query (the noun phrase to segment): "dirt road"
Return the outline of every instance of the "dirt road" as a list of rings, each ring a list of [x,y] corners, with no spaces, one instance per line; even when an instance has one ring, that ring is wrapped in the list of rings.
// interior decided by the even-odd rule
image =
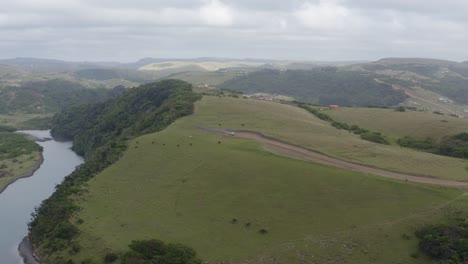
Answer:
[[[389,178],[412,182],[459,188],[468,190],[468,182],[463,182],[425,177],[389,171],[360,164],[345,161],[322,154],[312,150],[277,139],[264,135],[261,133],[253,131],[232,131],[227,129],[206,127],[202,126],[195,126],[204,130],[219,133],[223,133],[227,137],[247,139],[251,139],[261,143],[268,150],[274,153],[281,155],[306,161],[310,161],[339,168],[361,172],[377,175]]]

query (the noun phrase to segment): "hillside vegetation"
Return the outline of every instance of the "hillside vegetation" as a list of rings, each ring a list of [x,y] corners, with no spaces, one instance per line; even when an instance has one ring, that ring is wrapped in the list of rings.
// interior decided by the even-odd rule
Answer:
[[[19,87],[7,87],[0,90],[0,114],[21,112],[29,114],[38,113],[54,113],[67,106],[103,101],[121,93],[121,90],[93,89],[88,89],[78,83],[68,81],[61,79],[55,79],[47,81],[27,83]]]
[[[286,71],[266,70],[254,72],[228,81],[221,85],[220,88],[240,91],[244,93],[254,93],[261,92],[273,94],[280,94],[290,96],[299,101],[324,105],[335,104],[347,106],[368,106],[372,105],[385,106],[393,106],[404,101],[406,97],[402,91],[393,90],[391,86],[386,84],[376,82],[372,76],[368,76],[358,72],[348,71],[340,71],[335,68],[321,68],[309,71],[294,71],[290,70]]]
[[[78,235],[77,225],[81,222],[72,217],[79,209],[76,203],[76,198],[81,192],[86,182],[108,166],[118,160],[126,148],[126,141],[141,134],[153,132],[163,129],[180,117],[192,113],[193,109],[193,102],[200,97],[193,93],[191,85],[185,82],[176,80],[167,80],[141,86],[128,91],[117,98],[101,103],[69,109],[58,114],[52,119],[53,135],[74,140],[74,148],[77,152],[86,156],[86,162],[65,178],[63,182],[57,186],[53,195],[42,203],[33,215],[33,219],[29,225],[30,237],[42,260],[47,263],[63,263],[67,261],[56,254],[60,252],[79,252],[79,247],[73,239]]]
[[[0,193],[6,185],[20,177],[30,173],[32,169],[37,166],[42,161],[40,156],[43,148],[33,141],[27,139],[25,135],[21,134],[13,133],[4,127],[0,127]]]
[[[468,79],[468,64],[450,61],[426,59],[391,59],[383,59],[376,62],[360,65],[363,69],[383,76],[386,82],[403,85],[409,87],[419,86],[423,88],[437,93],[447,97],[461,104],[468,104],[468,87],[466,83]]]
[[[191,113],[192,109],[191,103],[198,97],[191,93],[191,85],[182,81],[174,80],[167,80],[154,84],[142,85],[137,89],[131,89],[122,96],[105,102],[92,105],[84,105],[68,108],[53,117],[52,121],[51,133],[55,137],[73,140],[74,144],[73,148],[78,154],[87,156],[99,147],[117,138],[125,139],[159,130],[168,125],[170,120],[174,120],[181,116]]]
[[[105,255],[112,252],[118,255],[127,250],[128,241],[155,237],[164,241],[184,243],[194,248],[203,260],[213,263],[332,263],[336,260],[348,263],[427,263],[431,261],[418,253],[417,240],[412,236],[416,226],[441,220],[449,210],[445,207],[448,203],[458,209],[466,207],[466,199],[460,196],[460,191],[437,187],[422,186],[389,180],[370,175],[333,168],[284,157],[268,152],[257,143],[199,129],[194,125],[258,131],[293,142],[309,142],[308,147],[331,144],[328,135],[344,148],[349,147],[342,142],[351,140],[353,144],[375,144],[360,140],[357,136],[336,129],[302,109],[290,106],[251,100],[230,98],[204,97],[198,104],[198,111],[193,115],[177,120],[175,124],[161,131],[134,139],[121,159],[88,182],[87,192],[78,203],[81,209],[75,217],[82,220],[76,242],[81,250],[74,255],[62,254],[77,262],[88,259],[101,264]]]

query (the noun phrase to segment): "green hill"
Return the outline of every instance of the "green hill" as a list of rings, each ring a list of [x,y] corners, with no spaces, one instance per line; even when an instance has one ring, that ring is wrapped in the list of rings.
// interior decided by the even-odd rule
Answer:
[[[75,204],[77,195],[82,194],[87,181],[105,168],[119,159],[126,147],[126,141],[136,136],[160,130],[166,127],[179,117],[193,113],[193,102],[200,97],[193,93],[191,85],[185,82],[176,80],[168,80],[145,85],[129,90],[117,98],[100,103],[85,106],[73,107],[58,114],[52,119],[52,135],[74,140],[74,150],[86,157],[86,163],[79,167],[60,184],[52,196],[43,202],[33,215],[33,219],[29,225],[31,239],[44,262],[63,263],[63,259],[54,260],[50,258],[53,254],[70,250],[76,252],[77,245],[73,240],[77,234],[77,227],[72,224],[70,220],[79,208]]]
[[[191,113],[194,97],[187,83],[170,80],[139,88],[107,103],[105,107],[80,111],[76,118],[69,112],[56,116],[55,125],[64,131],[59,133],[76,139],[76,143],[93,142],[99,137],[110,140],[92,147],[84,166],[67,178],[52,197],[43,204],[31,224],[31,236],[44,263],[73,261],[77,262],[104,263],[104,256],[113,253],[118,256],[126,252],[131,241],[156,238],[169,243],[182,243],[194,248],[206,263],[294,263],[300,261],[322,263],[336,259],[348,263],[430,263],[429,259],[420,254],[413,234],[417,227],[442,221],[454,212],[468,209],[461,191],[439,187],[423,186],[335,168],[285,157],[273,153],[256,142],[202,130],[197,125],[255,131],[334,156],[402,171],[412,171],[450,178],[458,173],[446,173],[455,168],[460,169],[459,179],[466,176],[465,163],[459,160],[406,149],[367,142],[348,132],[336,129],[302,109],[292,106],[246,99],[209,96],[196,103],[196,113],[173,122],[174,118]],[[153,105],[150,94],[159,95],[159,89],[174,99],[168,108],[157,99]],[[136,113],[123,119],[122,129],[111,127],[123,112]],[[159,124],[157,129],[147,129],[141,125],[145,115],[148,119],[144,124]],[[145,133],[150,133],[133,139],[125,151],[120,147],[126,140]],[[88,126],[85,120],[98,120]],[[84,118],[97,112],[93,119]],[[179,109],[185,114],[173,115]],[[160,118],[169,114],[172,119]],[[122,158],[108,167],[118,157]]]
[[[391,86],[386,84],[376,82],[373,76],[365,75],[359,72],[347,71],[342,71],[330,67],[307,71],[296,71],[290,70],[286,71],[266,70],[254,72],[247,75],[230,80],[219,86],[220,88],[234,90],[246,93],[261,93],[280,94],[290,96],[300,101],[325,105],[331,104],[335,104],[347,106],[367,106],[371,105],[386,106],[393,106],[404,101],[406,97],[402,91],[393,90]]]

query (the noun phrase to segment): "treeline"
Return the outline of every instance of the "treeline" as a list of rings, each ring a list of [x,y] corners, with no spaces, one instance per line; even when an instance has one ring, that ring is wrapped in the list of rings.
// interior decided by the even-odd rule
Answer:
[[[397,142],[400,146],[412,148],[421,150],[441,155],[459,158],[468,158],[468,133],[464,132],[452,136],[448,136],[443,138],[438,142],[428,138],[423,140],[410,137],[405,137],[398,140]]]
[[[101,88],[93,89],[89,89],[76,82],[73,82],[61,79],[55,79],[51,80],[26,83],[19,87],[7,87],[0,90],[0,113],[3,114],[19,112],[26,113],[55,113],[66,107],[79,104],[100,102],[119,95],[124,91],[120,87],[116,89],[112,90]]]
[[[373,142],[375,143],[388,145],[390,144],[386,137],[379,132],[374,132],[360,127],[356,125],[350,125],[346,123],[333,120],[330,116],[318,110],[307,105],[307,104],[295,102],[298,106],[304,109],[313,114],[320,119],[329,122],[334,127],[338,129],[343,129],[353,133],[357,135],[360,135],[361,139]]]
[[[83,186],[88,180],[119,159],[126,147],[126,142],[130,139],[143,134],[162,130],[178,118],[193,113],[193,104],[200,96],[193,93],[191,85],[185,82],[177,80],[167,80],[145,85],[128,91],[119,97],[102,103],[70,108],[56,115],[52,121],[53,135],[73,140],[77,152],[86,156],[86,162],[65,178],[63,182],[56,187],[56,191],[35,210],[32,220],[29,224],[29,235],[34,246],[38,251],[39,256],[51,263],[66,263],[68,254],[74,254],[80,251],[80,246],[74,239],[79,231],[80,220],[73,220],[72,215],[80,209],[75,202],[76,198],[83,190]]]
[[[394,106],[404,101],[407,98],[403,91],[399,91],[392,89],[391,85],[376,82],[373,76],[358,72],[348,71],[341,71],[336,68],[330,67],[325,67],[307,71],[299,70],[277,71],[279,70],[265,70],[253,72],[249,74],[232,79],[222,84],[219,88],[235,90],[245,93],[257,93],[261,92],[273,94],[280,94],[290,96],[299,99],[304,102],[321,104],[323,105],[336,104],[344,106]]]

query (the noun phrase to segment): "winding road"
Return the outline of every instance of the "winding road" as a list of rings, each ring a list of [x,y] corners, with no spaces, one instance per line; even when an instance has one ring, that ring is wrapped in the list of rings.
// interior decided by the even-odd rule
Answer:
[[[198,125],[194,125],[198,128],[203,130],[217,133],[221,133],[228,137],[254,140],[260,143],[269,151],[281,155],[306,161],[309,161],[335,167],[355,171],[367,173],[404,181],[420,183],[441,186],[458,188],[468,190],[468,182],[462,182],[451,180],[447,180],[413,175],[390,171],[365,165],[353,163],[328,156],[306,148],[286,142],[282,140],[267,136],[259,132],[253,131],[237,131],[221,128],[215,128]]]

